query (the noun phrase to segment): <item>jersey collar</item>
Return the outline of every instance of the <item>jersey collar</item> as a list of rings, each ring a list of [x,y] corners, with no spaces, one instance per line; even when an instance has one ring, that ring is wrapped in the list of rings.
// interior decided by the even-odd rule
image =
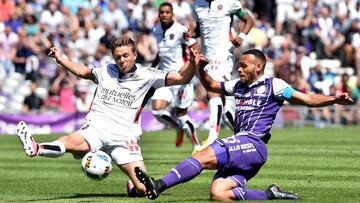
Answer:
[[[121,73],[118,69],[118,78],[121,79],[125,77],[126,76],[130,76],[134,74],[137,69],[136,65],[135,64],[131,70],[129,70],[131,71],[125,74]]]
[[[168,29],[173,25],[175,21],[173,19],[169,24],[165,25],[164,26],[161,22],[160,24],[162,29],[163,29],[163,33],[165,33],[167,29]]]
[[[266,81],[264,80],[270,77],[266,75],[262,75],[260,78],[248,86],[250,87],[254,86],[260,83],[261,82]]]

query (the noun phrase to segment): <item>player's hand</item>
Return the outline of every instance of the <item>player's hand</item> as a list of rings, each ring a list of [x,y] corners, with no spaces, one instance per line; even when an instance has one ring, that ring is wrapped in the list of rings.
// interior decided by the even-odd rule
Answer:
[[[191,57],[190,61],[192,60],[195,64],[197,67],[202,68],[206,66],[209,62],[207,58],[202,54],[197,52],[197,50],[190,48],[190,57]]]
[[[60,49],[56,47],[52,47],[51,49],[50,47],[50,51],[48,55],[48,56],[53,58],[57,61],[61,59],[62,57],[62,53]]]
[[[188,25],[187,29],[188,27],[188,31],[183,34],[183,38],[186,40],[188,40],[192,38],[193,34],[193,30],[191,29],[190,28]]]
[[[193,63],[195,63],[196,66],[202,68],[206,66],[209,62],[208,60],[203,54],[199,53],[198,52],[195,48],[191,47],[187,49],[188,60]]]
[[[233,45],[236,47],[242,46],[241,45],[243,41],[240,37],[235,37],[232,41]]]
[[[187,60],[191,62],[192,63],[194,63],[195,62],[195,58],[197,53],[196,54],[196,50],[194,50],[194,49],[190,47],[186,47],[185,52],[186,50],[186,56]]]
[[[195,64],[200,68],[204,68],[209,62],[209,60],[202,54],[198,54],[198,55],[195,60]]]
[[[335,100],[337,104],[346,105],[351,104],[355,103],[354,102],[348,93],[343,93],[335,97]]]

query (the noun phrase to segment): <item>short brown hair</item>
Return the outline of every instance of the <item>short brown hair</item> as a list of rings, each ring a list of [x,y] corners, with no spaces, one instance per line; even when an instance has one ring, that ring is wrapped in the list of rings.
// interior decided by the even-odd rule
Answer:
[[[119,47],[126,46],[132,47],[131,48],[132,52],[136,53],[136,45],[134,41],[129,37],[128,36],[120,35],[122,36],[114,37],[111,41],[111,53],[114,54],[115,49]]]

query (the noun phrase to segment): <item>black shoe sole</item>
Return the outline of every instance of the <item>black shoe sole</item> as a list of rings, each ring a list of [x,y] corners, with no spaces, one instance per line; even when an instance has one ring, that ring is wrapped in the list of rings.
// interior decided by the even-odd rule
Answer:
[[[146,197],[153,200],[157,198],[159,195],[159,194],[156,189],[155,184],[151,177],[144,172],[140,167],[135,167],[135,173],[137,178],[141,183],[145,185],[148,195],[147,193]]]
[[[290,192],[284,192],[275,184],[271,184],[266,191],[267,194],[270,199],[281,200],[298,200],[300,199],[297,195]]]

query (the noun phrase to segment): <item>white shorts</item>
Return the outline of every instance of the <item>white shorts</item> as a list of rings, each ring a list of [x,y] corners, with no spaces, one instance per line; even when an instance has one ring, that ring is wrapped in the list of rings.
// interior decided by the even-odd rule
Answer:
[[[232,74],[234,64],[233,57],[232,53],[224,50],[225,54],[227,52],[227,54],[217,55],[209,55],[208,57],[209,63],[204,69],[212,78],[213,79],[217,81],[227,81],[231,79],[231,72]]]
[[[166,87],[162,87],[156,90],[152,98],[154,100],[164,100],[170,103],[174,106],[178,108],[185,109],[191,106],[192,103],[194,98],[194,89],[193,84],[189,83],[191,84],[172,86]]]
[[[104,134],[95,129],[91,124],[86,123],[82,128],[78,131],[81,135],[88,143],[90,147],[90,151],[95,151],[100,150],[104,151],[109,154],[112,159],[112,161],[118,165],[125,164],[137,161],[142,161],[143,159],[140,146],[137,143],[136,137],[124,136],[119,139],[114,140]]]
[[[294,12],[294,6],[291,4],[281,4],[277,6],[276,11],[277,12],[276,19],[277,21],[282,23],[286,21],[286,19],[290,19],[292,16]]]

